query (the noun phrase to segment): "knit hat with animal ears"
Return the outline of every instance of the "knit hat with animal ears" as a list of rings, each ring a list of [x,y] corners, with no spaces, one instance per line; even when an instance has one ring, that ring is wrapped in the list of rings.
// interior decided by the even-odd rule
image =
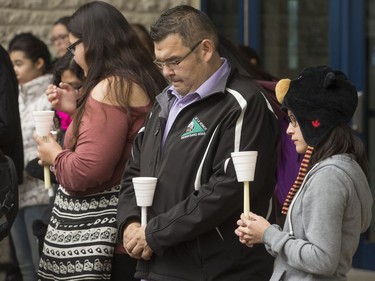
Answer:
[[[332,129],[342,123],[348,123],[351,119],[354,113],[358,103],[357,91],[355,87],[347,78],[343,72],[331,68],[327,66],[318,66],[314,67],[308,67],[304,69],[296,80],[281,79],[276,86],[276,95],[283,108],[292,111],[301,129],[304,139],[308,145],[313,147],[319,144],[329,133]]]

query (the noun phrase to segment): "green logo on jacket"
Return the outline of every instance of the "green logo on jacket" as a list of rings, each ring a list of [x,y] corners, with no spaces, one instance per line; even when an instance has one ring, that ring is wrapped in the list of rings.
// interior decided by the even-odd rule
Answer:
[[[188,125],[184,134],[182,134],[181,139],[190,138],[188,137],[204,136],[206,132],[207,129],[205,125],[200,121],[198,117],[194,117],[190,123]]]

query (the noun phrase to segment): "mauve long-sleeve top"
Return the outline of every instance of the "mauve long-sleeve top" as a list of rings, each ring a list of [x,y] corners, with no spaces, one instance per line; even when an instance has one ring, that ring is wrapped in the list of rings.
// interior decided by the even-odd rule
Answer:
[[[77,144],[74,152],[70,149],[73,139],[73,122],[67,130],[64,143],[64,150],[56,157],[54,165],[56,177],[61,185],[70,193],[76,195],[83,195],[92,194],[114,186],[120,183],[127,159],[129,158],[134,137],[143,124],[151,105],[143,107],[132,108],[129,121],[129,115],[124,112],[120,107],[103,103],[96,100],[90,95],[87,101],[84,115],[81,122]]]

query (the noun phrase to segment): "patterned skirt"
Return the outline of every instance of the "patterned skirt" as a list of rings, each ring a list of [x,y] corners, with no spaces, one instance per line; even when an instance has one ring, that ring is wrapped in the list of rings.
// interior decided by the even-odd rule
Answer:
[[[49,225],[47,231],[38,271],[38,280],[62,280],[66,281],[81,280],[110,280],[111,276],[112,259],[117,238],[117,226],[116,219],[118,196],[120,186],[116,186],[110,189],[95,194],[84,196],[74,196],[70,195],[60,186],[57,192]]]

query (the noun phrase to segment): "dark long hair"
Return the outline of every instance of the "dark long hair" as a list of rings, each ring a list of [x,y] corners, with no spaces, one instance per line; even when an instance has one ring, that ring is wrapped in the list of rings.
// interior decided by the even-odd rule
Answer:
[[[350,128],[348,124],[343,123],[333,129],[329,135],[320,143],[314,147],[314,151],[309,164],[309,168],[313,167],[316,163],[336,154],[341,154],[346,153],[354,155],[356,160],[360,166],[367,177],[368,177],[369,173],[369,166],[365,150],[364,145],[354,131]]]
[[[6,155],[11,157],[16,167],[19,185],[23,182],[24,156],[20,118],[18,102],[19,91],[18,88],[18,81],[11,61],[8,53],[0,44],[0,140],[0,150]]]
[[[126,113],[130,114],[129,99],[131,96],[133,82],[142,88],[152,102],[155,100],[155,96],[167,85],[165,79],[158,68],[156,67],[147,51],[142,45],[135,32],[121,13],[114,7],[104,2],[95,1],[86,4],[82,6],[72,15],[68,25],[69,32],[76,37],[81,39],[85,48],[85,58],[88,68],[82,90],[82,94],[78,101],[78,105],[73,125],[73,134],[75,139],[73,143],[73,148],[76,144],[79,127],[83,114],[86,101],[93,88],[101,81],[109,77],[113,77],[113,85],[109,85],[115,92],[114,99],[109,97],[114,102],[121,105]]]

